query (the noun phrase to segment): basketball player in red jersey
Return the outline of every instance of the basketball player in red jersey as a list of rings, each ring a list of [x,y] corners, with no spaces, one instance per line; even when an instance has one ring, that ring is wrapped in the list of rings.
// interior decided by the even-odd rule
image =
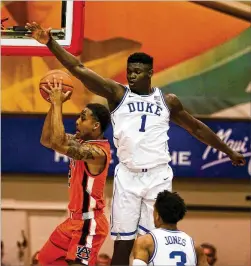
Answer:
[[[108,222],[103,212],[105,205],[103,195],[109,165],[111,157],[110,150],[110,146],[107,140],[103,139],[103,133],[110,121],[110,114],[106,107],[100,104],[88,104],[82,112],[76,122],[76,135],[70,135],[65,133],[62,117],[62,105],[70,96],[70,92],[62,93],[62,78],[59,82],[54,78],[53,84],[48,83],[50,90],[44,87],[43,89],[50,95],[51,106],[44,123],[41,139],[41,143],[45,146],[70,157],[69,188],[70,202],[68,206],[70,214],[70,217],[56,228],[38,255],[39,265],[68,265],[67,262],[71,264],[80,264],[94,266],[96,262],[97,255],[108,233]]]

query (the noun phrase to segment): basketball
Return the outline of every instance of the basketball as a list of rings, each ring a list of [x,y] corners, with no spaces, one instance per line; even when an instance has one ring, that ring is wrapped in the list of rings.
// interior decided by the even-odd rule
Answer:
[[[55,69],[57,70],[52,70],[46,73],[41,79],[39,85],[40,92],[42,96],[46,101],[50,102],[49,96],[47,92],[45,92],[42,88],[43,86],[49,89],[50,89],[47,83],[47,79],[53,86],[53,75],[58,80],[58,82],[61,77],[63,78],[62,87],[63,92],[72,91],[73,89],[73,82],[70,76],[70,75],[63,71],[59,70]]]

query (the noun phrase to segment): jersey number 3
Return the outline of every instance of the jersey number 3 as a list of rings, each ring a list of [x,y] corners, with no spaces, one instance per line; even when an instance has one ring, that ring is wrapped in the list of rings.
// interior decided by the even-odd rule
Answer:
[[[146,119],[147,115],[142,115],[141,118],[141,126],[139,130],[139,132],[145,132]]]
[[[177,266],[185,266],[186,262],[187,262],[186,255],[184,252],[180,251],[172,251],[169,256],[170,259],[175,259],[173,258],[179,257],[180,261],[181,262],[177,262],[176,265]]]

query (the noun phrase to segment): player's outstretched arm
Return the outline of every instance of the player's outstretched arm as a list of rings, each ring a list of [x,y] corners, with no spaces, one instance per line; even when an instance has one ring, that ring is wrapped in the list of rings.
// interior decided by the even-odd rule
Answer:
[[[171,119],[173,122],[187,130],[188,132],[202,142],[214,148],[219,150],[224,153],[227,154],[232,161],[232,164],[236,166],[241,166],[245,165],[245,160],[242,154],[236,152],[226,145],[210,128],[200,121],[188,113],[184,108],[182,104],[176,95],[172,94],[166,94],[165,97],[166,102],[169,107],[171,111]]]
[[[203,251],[203,249],[199,246],[195,248],[195,250],[197,258],[197,266],[209,266],[208,261],[207,263],[207,258]]]
[[[52,129],[51,122],[53,106],[51,104],[51,106],[46,116],[44,123],[40,140],[40,143],[44,146],[48,148],[51,148],[51,141]]]
[[[54,40],[50,33],[50,29],[43,29],[41,26],[34,22],[26,24],[26,28],[31,31],[31,36],[39,42],[46,45],[50,50],[66,69],[67,69],[85,85],[87,89],[88,89],[94,93],[106,98],[109,103],[114,103],[120,102],[124,94],[125,90],[123,86],[110,79],[106,79],[102,77],[93,71],[85,67],[78,58],[69,53]]]
[[[138,237],[135,241],[133,249],[133,264],[131,265],[136,266],[147,265],[152,254],[152,250],[154,249],[154,245],[153,240],[150,234],[146,234],[146,235]]]

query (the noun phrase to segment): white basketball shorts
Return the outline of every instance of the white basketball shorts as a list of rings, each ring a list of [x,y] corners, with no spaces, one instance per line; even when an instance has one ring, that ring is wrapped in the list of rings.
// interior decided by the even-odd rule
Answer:
[[[137,234],[143,235],[154,228],[153,213],[153,206],[158,193],[164,190],[172,191],[172,186],[173,172],[171,168],[168,164],[161,165],[151,169],[133,170],[129,169],[121,163],[116,166],[115,171],[113,193],[110,222],[111,228],[111,238],[114,240],[134,240]]]

